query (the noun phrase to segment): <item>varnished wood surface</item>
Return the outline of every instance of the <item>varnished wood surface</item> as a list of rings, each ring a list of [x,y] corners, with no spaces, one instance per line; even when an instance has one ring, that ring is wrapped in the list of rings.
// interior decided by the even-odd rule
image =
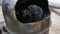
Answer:
[[[51,12],[51,18],[52,24],[51,25],[49,34],[60,34],[60,15],[57,14],[53,12]],[[3,15],[2,12],[1,5],[0,7],[0,22],[4,21]],[[3,24],[4,23],[0,23],[0,29],[1,27]],[[4,32],[3,34],[5,34]]]

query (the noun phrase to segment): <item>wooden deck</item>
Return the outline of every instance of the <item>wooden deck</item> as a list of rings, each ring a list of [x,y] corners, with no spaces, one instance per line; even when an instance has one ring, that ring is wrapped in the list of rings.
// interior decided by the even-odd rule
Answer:
[[[58,13],[51,12],[51,19],[52,23],[49,34],[60,34],[60,15],[56,14]],[[1,5],[0,7],[0,22],[4,21],[3,15],[2,12]],[[3,27],[3,23],[0,23],[0,29],[1,27],[2,25]],[[5,34],[4,32],[3,34]]]

